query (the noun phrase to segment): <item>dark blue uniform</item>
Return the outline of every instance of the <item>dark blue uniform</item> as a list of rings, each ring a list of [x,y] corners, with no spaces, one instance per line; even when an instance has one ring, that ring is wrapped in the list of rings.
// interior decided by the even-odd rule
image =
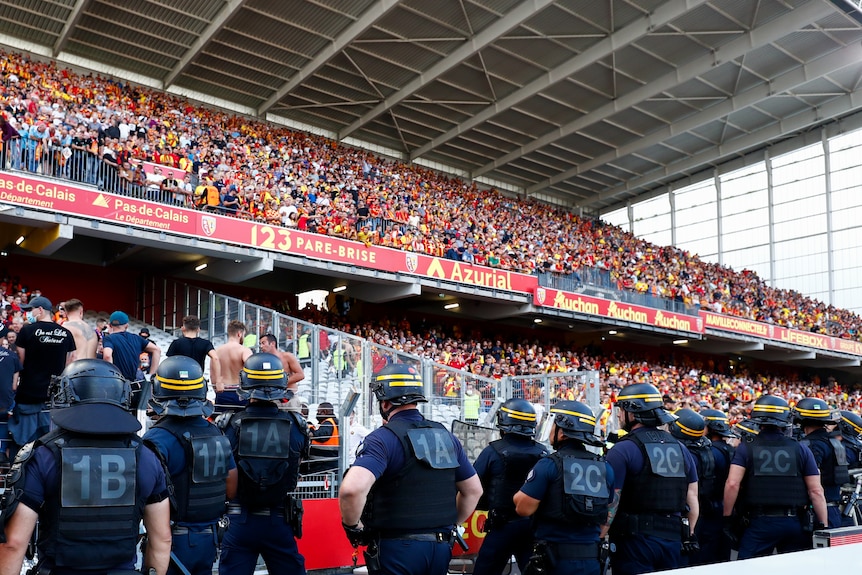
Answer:
[[[425,574],[442,575],[447,572],[452,553],[448,538],[434,538],[438,533],[446,537],[454,526],[455,518],[447,525],[436,525],[431,528],[417,528],[417,532],[412,533],[406,530],[395,530],[388,532],[374,529],[379,549],[380,571],[369,570],[370,573],[397,573],[403,575]],[[386,491],[386,484],[408,467],[408,454],[403,443],[391,429],[381,427],[370,433],[359,447],[354,465],[365,468],[373,474],[377,480],[368,499],[380,492],[381,485]],[[454,486],[431,483],[416,485],[402,484],[401,489],[413,489],[426,494],[418,496],[411,508],[396,510],[407,516],[415,509],[443,508],[445,513],[456,516]],[[460,442],[446,430],[444,434],[451,439],[453,461],[452,478],[454,482],[464,481],[475,475],[475,470],[468,460]],[[393,414],[388,424],[398,426],[423,425],[429,424],[418,410],[412,409]],[[435,489],[452,489],[452,498],[439,499],[431,494]],[[364,511],[362,521],[368,531],[371,523]],[[379,521],[385,525],[389,517],[379,517]]]
[[[39,539],[37,543],[40,558],[53,575],[92,575],[106,571],[56,566],[54,552],[61,551],[55,547],[53,552],[48,550],[55,545],[58,527],[57,516],[51,509],[60,507],[60,474],[61,464],[48,447],[43,445],[36,448],[32,458],[26,464],[23,491],[20,495],[20,502],[40,513]],[[142,508],[146,505],[161,502],[169,496],[163,467],[155,454],[147,449],[139,447],[136,465],[135,504]],[[136,549],[133,538],[127,550],[127,559],[112,568],[117,570],[133,569],[136,559]],[[83,556],[85,550],[77,547],[76,567],[84,567],[87,561]],[[110,534],[107,538],[102,537],[103,545],[110,546],[118,543],[112,543]],[[108,516],[111,508],[102,507],[101,512]],[[100,509],[93,509],[89,512],[95,516],[99,516]],[[116,486],[119,482],[109,482],[109,487]],[[86,524],[79,523],[80,527],[86,529]],[[137,533],[137,521],[133,530]]]
[[[473,575],[500,575],[513,554],[522,573],[532,553],[532,532],[529,518],[522,518],[515,514],[512,498],[524,482],[532,466],[547,453],[546,449],[529,437],[513,433],[505,433],[503,438],[486,447],[475,461],[474,466],[483,486],[484,496],[478,508],[490,510],[493,517],[489,517],[485,525],[486,533],[473,570]],[[489,501],[494,497],[500,497],[507,501]],[[509,466],[505,463],[503,453],[508,458]],[[521,472],[525,463],[527,468]]]
[[[819,475],[819,471],[810,449],[786,437],[779,432],[767,427],[762,430],[752,443],[741,443],[737,448],[731,464],[746,468],[741,494],[744,490],[744,501],[737,503],[737,509],[747,509],[750,521],[740,541],[739,559],[770,555],[776,547],[780,553],[808,549],[812,547],[811,536],[803,531],[798,512],[802,499],[807,497],[807,490],[804,494],[799,494],[799,480],[803,481],[801,489],[805,489],[803,477]],[[766,487],[783,503],[779,505],[765,505],[757,502],[758,497],[752,483],[754,468],[753,450],[766,443],[780,443],[789,441],[795,452],[791,464],[790,475],[795,474],[792,487]],[[762,456],[761,463],[776,469],[775,456]],[[792,494],[783,490],[793,488]],[[772,479],[775,475],[763,475]]]
[[[828,528],[842,527],[842,519],[840,510],[841,486],[849,482],[849,478],[846,451],[838,440],[832,437],[824,427],[810,433],[803,438],[802,442],[809,447],[820,470],[821,480],[827,505]],[[836,453],[836,446],[840,453]]]
[[[700,547],[700,551],[689,557],[689,565],[698,565],[729,561],[731,552],[730,542],[723,534],[723,490],[728,476],[731,459],[733,455],[733,449],[723,440],[712,441],[711,450],[714,463],[712,493],[699,493],[700,512],[695,531]]]
[[[559,486],[562,480],[556,462],[551,458],[546,458],[539,461],[529,474],[525,483],[520,489],[523,493],[542,502],[536,515],[537,519],[534,534],[535,541],[545,541],[552,545],[594,546],[595,558],[571,559],[558,559],[554,565],[547,567],[549,574],[564,574],[599,575],[601,568],[598,557],[601,522],[579,526],[569,523],[543,521],[541,517],[543,506],[551,495],[550,490]],[[614,470],[611,465],[605,461],[606,485],[608,494],[612,499],[615,480]]]
[[[174,518],[172,551],[186,569],[193,575],[211,575],[218,547],[217,523],[224,511],[223,505],[221,511],[208,521],[187,521]],[[150,444],[163,458],[170,477],[175,478],[187,473],[188,464],[185,445],[171,432],[161,427],[153,427],[145,435],[143,439]],[[215,426],[202,417],[180,418],[184,429],[194,434],[196,430],[205,430]],[[232,453],[228,452],[225,459],[225,473],[237,468]],[[168,571],[169,575],[177,575],[182,571],[172,562]],[[185,507],[187,501],[178,501],[178,505]],[[176,497],[182,498],[185,494],[175,493]],[[216,454],[207,454],[214,458]],[[216,466],[220,463],[213,461]]]
[[[287,575],[305,574],[304,558],[298,551],[294,532],[284,512],[284,502],[287,494],[295,489],[298,478],[300,456],[307,452],[308,444],[305,421],[295,413],[282,411],[272,402],[252,402],[241,412],[234,415],[225,433],[234,451],[239,472],[239,492],[236,500],[231,501],[228,512],[230,523],[222,544],[219,572],[228,575],[252,575],[259,555],[263,556],[269,572]],[[279,477],[269,477],[275,484],[268,494],[257,489],[261,482],[255,480],[255,459],[271,459],[260,456],[243,457],[240,433],[236,424],[238,418],[269,420],[278,419],[290,423],[289,438],[280,437],[283,429],[275,429],[277,440],[274,445],[266,441],[268,434],[250,438],[251,442],[258,444],[248,446],[253,452],[256,448],[262,454],[274,448],[275,452],[268,453],[273,459],[285,462]]]
[[[622,490],[618,514],[611,526],[611,537],[617,548],[612,560],[614,575],[635,575],[659,570],[676,568],[680,565],[682,528],[680,514],[685,505],[685,494],[677,492],[683,489],[687,491],[687,485],[698,481],[695,462],[688,450],[668,433],[649,427],[639,427],[625,436],[608,451],[607,460],[614,470],[615,489]],[[681,494],[683,504],[676,503],[677,511],[658,510],[650,512],[655,501],[653,496],[627,484],[627,478],[634,478],[647,473],[647,462],[641,449],[633,438],[646,438],[657,433],[662,434],[666,441],[673,441],[679,446],[681,453],[674,451],[674,456],[664,462],[664,469],[675,475],[673,498],[678,501]],[[656,481],[664,484],[669,478],[659,477]],[[657,462],[656,466],[662,468],[661,462]],[[644,515],[649,524],[641,519]]]

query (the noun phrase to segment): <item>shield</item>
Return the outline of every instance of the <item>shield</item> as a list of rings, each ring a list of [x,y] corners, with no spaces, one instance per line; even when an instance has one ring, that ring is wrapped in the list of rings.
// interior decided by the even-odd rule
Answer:
[[[405,256],[406,267],[409,273],[415,273],[418,267],[418,255],[414,253],[406,253]]]
[[[201,216],[201,224],[202,230],[206,236],[211,236],[215,233],[216,229],[217,220],[212,216]]]
[[[538,287],[535,294],[536,300],[540,305],[543,305],[546,297],[546,291],[544,287]]]
[[[462,445],[469,460],[473,463],[482,451],[490,442],[500,438],[498,429],[485,427],[458,420],[453,420],[451,426],[451,432],[458,438]]]

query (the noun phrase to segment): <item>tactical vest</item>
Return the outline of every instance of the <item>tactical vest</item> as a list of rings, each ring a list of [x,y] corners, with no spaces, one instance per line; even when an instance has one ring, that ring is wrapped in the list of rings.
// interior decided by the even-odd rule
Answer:
[[[667,513],[685,512],[688,481],[685,468],[684,447],[669,433],[655,428],[625,435],[620,441],[634,441],[638,446],[642,454],[644,462],[643,468],[636,474],[627,473],[622,492],[628,495],[623,495],[620,502],[620,511],[631,514],[654,513],[668,514]]]
[[[503,463],[504,469],[503,473],[494,475],[487,484],[487,506],[488,510],[494,509],[502,512],[504,517],[515,518],[515,508],[513,497],[523,485],[529,472],[545,452],[543,447],[532,441],[516,442],[505,438],[489,443]]]
[[[456,494],[456,473],[459,463],[451,434],[441,424],[427,420],[409,421],[394,419],[383,427],[396,436],[402,445],[405,453],[405,463],[402,469],[392,474],[385,474],[373,485],[362,515],[362,523],[372,532],[389,532],[418,533],[444,529],[457,522]]]
[[[125,563],[134,556],[145,500],[137,497],[137,467],[142,445],[137,436],[131,435],[121,438],[84,436],[59,429],[37,441],[51,451],[60,468],[60,496],[47,498],[45,504],[47,520],[42,522],[43,530],[39,538],[39,550],[59,567],[98,569],[109,569]]]
[[[850,482],[849,468],[847,460],[846,450],[843,444],[836,438],[826,435],[818,435],[814,437],[806,437],[801,443],[808,445],[812,442],[818,442],[824,445],[828,455],[821,464],[821,484],[825,487],[840,487]]]
[[[563,445],[558,451],[550,456],[557,468],[557,477],[549,486],[546,496],[542,500],[536,513],[536,520],[541,523],[549,523],[572,527],[599,525],[606,521],[611,494],[607,484],[607,470],[604,458],[573,446]]]
[[[272,508],[281,506],[287,494],[295,489],[297,484],[301,452],[291,450],[291,435],[295,427],[304,434],[306,425],[298,422],[293,413],[280,411],[271,415],[256,415],[243,411],[232,417],[230,424],[235,430],[237,440],[234,450],[234,456],[239,473],[238,498],[241,504],[252,509]]]
[[[765,438],[759,435],[749,446],[751,453],[751,466],[747,469],[743,483],[746,505],[754,507],[773,508],[785,508],[800,507],[809,504],[808,493],[802,473],[801,448],[798,443],[787,437]]]
[[[716,482],[715,471],[715,459],[709,441],[697,441],[699,442],[685,443],[686,447],[692,455],[695,461],[698,478],[698,491],[701,510],[706,507],[711,507],[712,498]]]
[[[231,450],[230,443],[217,427],[210,425],[189,430],[183,419],[170,416],[162,419],[154,426],[171,433],[184,448],[186,465],[180,473],[171,477],[174,488],[174,521],[195,523],[215,521],[224,514],[226,498],[226,481]]]

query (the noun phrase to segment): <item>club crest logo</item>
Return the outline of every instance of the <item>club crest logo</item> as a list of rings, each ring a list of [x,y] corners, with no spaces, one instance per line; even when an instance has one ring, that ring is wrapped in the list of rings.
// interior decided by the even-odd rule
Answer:
[[[405,256],[406,267],[409,273],[415,273],[418,268],[418,255],[414,253],[406,253]]]
[[[202,230],[206,236],[211,236],[215,233],[216,229],[217,221],[213,216],[201,216],[201,224]]]
[[[546,291],[544,287],[538,287],[536,290],[535,295],[537,302],[541,305],[543,305],[545,301],[546,295]]]

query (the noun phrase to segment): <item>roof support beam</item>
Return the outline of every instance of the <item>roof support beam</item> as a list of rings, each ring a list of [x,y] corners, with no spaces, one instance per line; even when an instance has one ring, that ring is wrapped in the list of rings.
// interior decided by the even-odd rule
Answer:
[[[452,69],[459,65],[468,57],[483,49],[551,4],[554,0],[523,0],[520,4],[500,19],[461,45],[451,53],[406,84],[402,89],[386,98],[371,110],[339,132],[339,140],[343,140],[365,125]]]
[[[258,116],[262,117],[283,98],[304,82],[321,68],[333,57],[341,52],[377,21],[399,4],[400,0],[379,0],[363,13],[361,17],[348,26],[334,39],[312,59],[307,63],[258,108],[257,112]]]
[[[586,206],[612,199],[621,194],[642,189],[672,176],[684,174],[688,171],[715,164],[726,158],[742,154],[790,134],[811,128],[813,126],[847,114],[851,111],[862,107],[862,87],[843,96],[836,98],[817,108],[811,108],[794,116],[780,121],[760,130],[720,145],[635,179],[601,193],[581,205]]]
[[[210,41],[241,8],[245,4],[246,0],[227,0],[221,10],[187,51],[176,65],[165,77],[163,81],[163,89],[166,89],[173,84],[179,75],[184,71],[206,46]]]
[[[657,144],[683,133],[693,130],[774,96],[782,94],[816,79],[828,75],[851,65],[857,65],[862,59],[862,44],[853,43],[828,55],[794,69],[777,77],[769,83],[764,83],[695,114],[666,126],[628,144],[583,163],[527,188],[528,195],[611,162],[615,160]]]
[[[789,33],[835,13],[835,8],[820,0],[812,0],[778,18],[772,20],[760,27],[749,31],[712,52],[704,55],[598,108],[592,112],[566,124],[504,155],[472,172],[474,178],[597,123],[660,93],[674,88],[749,52],[778,40]]]
[[[54,58],[58,57],[65,47],[71,35],[75,29],[83,14],[88,5],[90,4],[91,0],[76,0],[75,5],[67,18],[63,28],[56,40],[53,46],[52,53]]]
[[[616,51],[637,41],[654,30],[663,26],[706,2],[708,0],[670,0],[650,14],[607,36],[579,54],[547,72],[499,101],[492,104],[453,128],[411,152],[411,160],[419,157],[460,135],[480,125],[504,111],[509,109],[604,58]]]

